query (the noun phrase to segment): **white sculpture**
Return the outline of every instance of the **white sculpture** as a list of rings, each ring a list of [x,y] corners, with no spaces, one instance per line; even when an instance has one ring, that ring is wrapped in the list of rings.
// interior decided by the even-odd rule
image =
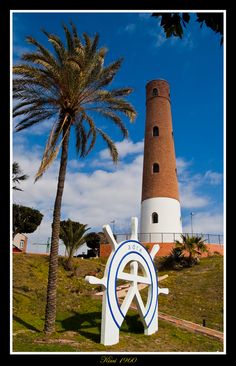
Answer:
[[[109,225],[104,225],[103,230],[108,240],[112,247],[112,251],[108,259],[104,273],[104,277],[100,279],[93,276],[86,276],[85,280],[92,284],[102,285],[104,288],[103,294],[102,313],[101,336],[101,343],[105,345],[112,345],[119,342],[119,330],[127,312],[134,299],[144,327],[144,333],[149,336],[158,330],[158,296],[160,293],[169,294],[168,288],[158,288],[158,280],[156,271],[153,260],[160,247],[158,244],[154,245],[149,255],[146,249],[138,240],[138,219],[134,216],[131,220],[131,235],[130,240],[124,241],[118,244],[115,239]],[[116,288],[118,278],[119,279],[132,282],[131,283],[122,305],[119,304]],[[144,305],[138,287],[139,283],[148,285],[148,295],[146,305]],[[124,272],[125,267],[127,268],[128,263],[130,267],[130,273]],[[141,269],[143,275],[138,274],[138,269]]]

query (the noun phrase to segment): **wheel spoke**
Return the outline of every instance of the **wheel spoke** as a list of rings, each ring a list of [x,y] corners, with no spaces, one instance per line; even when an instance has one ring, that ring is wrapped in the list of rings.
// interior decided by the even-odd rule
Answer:
[[[151,284],[151,279],[149,277],[139,276],[134,276],[133,274],[129,273],[121,272],[120,274],[119,272],[117,278],[120,279],[122,279],[128,281],[134,282],[134,281],[138,283]]]

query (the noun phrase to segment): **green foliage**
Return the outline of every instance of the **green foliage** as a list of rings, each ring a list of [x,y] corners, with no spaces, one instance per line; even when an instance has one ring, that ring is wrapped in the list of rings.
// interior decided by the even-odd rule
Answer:
[[[87,235],[84,234],[91,228],[88,228],[86,224],[82,224],[69,219],[60,222],[60,232],[59,236],[60,238],[63,242],[66,247],[66,250],[68,254],[67,265],[67,269],[71,269],[72,258],[76,251],[80,246],[86,242]]]
[[[189,23],[190,19],[190,14],[186,12],[184,13],[154,13],[151,15],[157,18],[161,17],[161,21],[160,24],[163,28],[167,38],[172,36],[182,38],[183,34],[183,27],[186,28],[186,23]],[[208,27],[212,29],[215,33],[219,33],[221,36],[221,44],[223,44],[223,13],[196,13],[197,21],[200,25],[202,27],[204,23]]]
[[[15,162],[13,162],[12,167],[12,176],[13,190],[17,190],[22,191],[16,184],[20,184],[19,183],[28,179],[28,175],[24,174],[22,174],[22,171],[19,165],[19,163]]]
[[[185,263],[184,258],[183,252],[182,248],[177,247],[173,247],[170,254],[171,255],[161,258],[158,263],[158,269],[160,270],[179,269],[183,268]]]
[[[169,256],[162,258],[158,266],[158,268],[162,270],[167,269],[180,269],[192,266],[199,263],[199,257],[203,252],[207,252],[208,250],[201,236],[192,236],[188,235],[181,235],[181,241],[175,240],[175,246],[172,250]],[[186,252],[188,255],[188,257],[185,256]]]
[[[100,242],[101,238],[99,234],[95,232],[91,232],[87,234],[86,240],[87,246],[92,249],[98,249],[100,245]]]
[[[43,216],[38,210],[28,207],[15,204],[13,204],[13,239],[17,233],[33,233],[41,223]]]
[[[190,266],[196,257],[201,255],[201,253],[205,252],[209,251],[208,250],[204,241],[201,236],[197,236],[189,235],[188,234],[184,235],[182,233],[181,237],[181,241],[176,240],[175,242],[176,248],[179,248],[182,252],[186,251],[189,255],[188,258]]]

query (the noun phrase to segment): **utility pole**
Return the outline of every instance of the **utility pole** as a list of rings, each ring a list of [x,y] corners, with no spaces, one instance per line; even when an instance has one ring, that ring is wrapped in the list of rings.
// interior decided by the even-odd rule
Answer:
[[[193,218],[194,212],[192,212],[190,213],[191,217],[191,233],[193,236]]]

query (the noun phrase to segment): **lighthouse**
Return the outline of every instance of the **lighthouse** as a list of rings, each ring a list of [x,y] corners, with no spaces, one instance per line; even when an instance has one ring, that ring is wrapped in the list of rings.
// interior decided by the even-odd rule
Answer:
[[[152,80],[146,84],[146,118],[143,167],[142,193],[141,214],[141,240],[152,242],[156,241],[169,242],[180,239],[180,234],[182,233],[181,210],[179,196],[177,173],[171,110],[170,95],[170,88],[168,82],[164,80]]]

